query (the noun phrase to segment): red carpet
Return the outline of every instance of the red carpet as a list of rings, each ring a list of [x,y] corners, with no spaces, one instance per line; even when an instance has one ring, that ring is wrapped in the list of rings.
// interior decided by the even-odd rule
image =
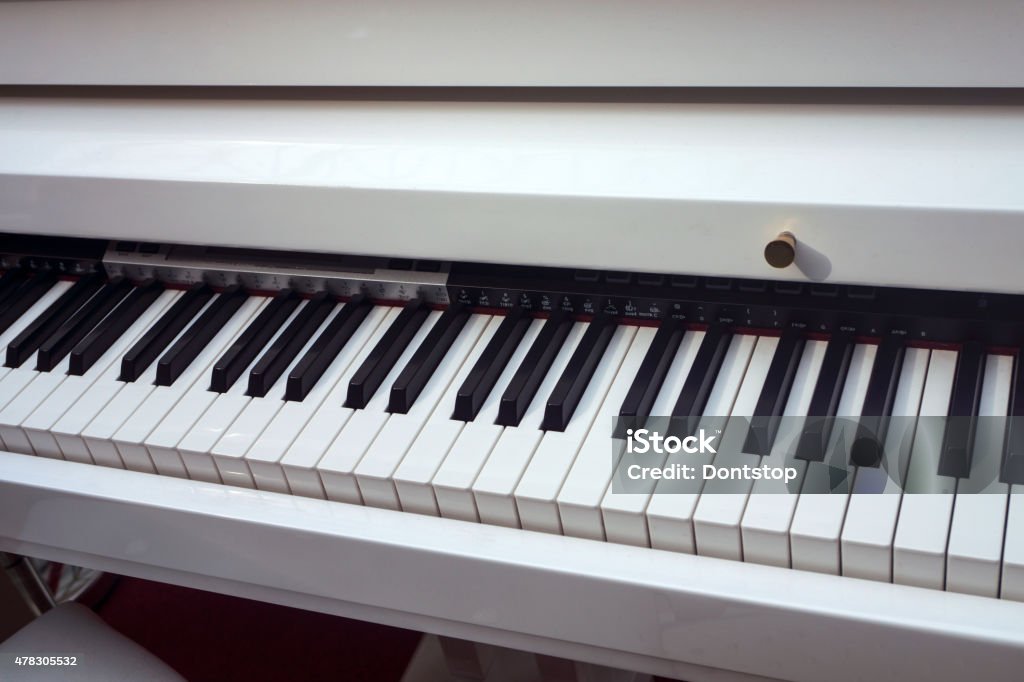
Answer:
[[[106,622],[165,661],[191,682],[247,680],[331,680],[387,682],[399,680],[419,641],[420,633],[138,579],[122,578],[97,611]]]

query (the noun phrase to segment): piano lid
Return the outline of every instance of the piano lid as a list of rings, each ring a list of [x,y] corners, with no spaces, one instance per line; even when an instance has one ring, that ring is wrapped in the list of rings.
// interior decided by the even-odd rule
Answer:
[[[1024,5],[1016,0],[922,0],[841,2],[738,0],[692,0],[674,3],[651,0],[467,1],[378,0],[371,2],[252,0],[125,2],[121,0],[76,0],[72,2],[0,2],[0,84],[353,86],[716,87],[1019,87],[1024,85]]]
[[[536,103],[376,102],[0,98],[0,231],[216,246],[733,277],[1022,293],[1018,258],[1024,243],[1022,180],[1024,106],[816,106]],[[779,270],[765,262],[764,247],[782,231],[793,232],[800,244],[795,264]]]

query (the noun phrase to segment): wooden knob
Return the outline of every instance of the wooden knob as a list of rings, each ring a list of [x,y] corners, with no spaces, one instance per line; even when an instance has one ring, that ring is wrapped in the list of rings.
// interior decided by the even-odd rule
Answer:
[[[796,254],[796,238],[789,232],[782,232],[773,240],[768,243],[765,248],[764,253],[765,258],[769,265],[776,268],[786,268],[794,262]]]

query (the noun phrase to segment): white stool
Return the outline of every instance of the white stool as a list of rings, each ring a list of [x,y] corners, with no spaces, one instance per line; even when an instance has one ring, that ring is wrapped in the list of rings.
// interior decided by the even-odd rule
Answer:
[[[113,680],[145,680],[149,682],[183,682],[183,678],[144,648],[115,631],[87,607],[71,602],[58,605],[37,618],[0,644],[0,681],[38,681],[55,679],[96,682],[107,682]],[[16,665],[15,656],[77,656],[77,666],[48,667]]]

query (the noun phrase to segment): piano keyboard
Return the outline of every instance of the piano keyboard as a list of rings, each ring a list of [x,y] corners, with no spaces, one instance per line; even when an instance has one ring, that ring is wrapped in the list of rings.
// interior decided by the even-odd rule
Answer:
[[[688,326],[673,320],[640,327],[600,313],[584,319],[556,312],[542,319],[517,308],[498,315],[458,303],[437,307],[417,298],[400,306],[379,304],[359,294],[343,302],[325,293],[265,292],[197,284],[185,289],[94,273],[69,280],[14,268],[0,278],[0,439],[5,450],[103,466],[583,538],[1024,601],[1024,484],[1015,429],[1004,439],[981,431],[969,458],[934,421],[920,421],[904,476],[908,494],[875,495],[888,482],[870,462],[858,463],[849,494],[813,494],[830,471],[813,455],[794,459],[800,495],[771,494],[778,481],[690,481],[682,492],[657,494],[662,481],[639,494],[612,493],[611,418],[651,414],[702,419],[701,426],[725,429],[719,453],[695,455],[699,463],[727,465],[788,462],[779,434],[765,452],[730,434],[729,415],[862,417],[1024,416],[1024,371],[1013,355],[990,352],[977,343],[931,348],[908,345],[899,335],[871,341],[844,332],[813,337],[798,329],[758,332],[716,323]]]

